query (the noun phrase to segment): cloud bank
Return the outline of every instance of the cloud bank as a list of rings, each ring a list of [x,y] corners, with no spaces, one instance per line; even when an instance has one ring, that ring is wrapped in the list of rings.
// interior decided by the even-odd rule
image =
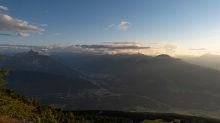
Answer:
[[[122,46],[108,45],[81,45],[82,48],[97,48],[110,49],[112,50],[117,49],[148,49],[152,47],[147,47],[133,46]]]
[[[145,47],[130,45],[131,46],[117,45],[69,45],[57,44],[49,46],[36,46],[20,45],[2,44],[0,44],[0,52],[21,52],[26,51],[32,49],[36,51],[43,52],[65,52],[82,53],[91,53],[106,54],[125,53],[137,53],[142,52],[145,50],[152,50],[151,47]]]
[[[45,54],[55,52],[60,52],[79,53],[99,54],[115,54],[119,53],[128,54],[132,54],[141,53],[147,55],[155,56],[161,54],[168,54],[172,56],[175,56],[179,54],[179,55],[183,53],[187,54],[189,50],[189,49],[183,51],[185,52],[179,52],[178,46],[174,44],[165,44],[161,43],[161,45],[155,46],[151,45],[147,46],[141,45],[135,45],[141,42],[103,42],[106,43],[110,43],[108,44],[104,44],[84,45],[74,45],[69,43],[57,44],[46,46],[37,46],[21,45],[1,44],[0,45],[0,52],[3,53],[15,53],[27,51],[31,49],[32,49],[39,52],[44,52]],[[202,48],[193,49],[190,50],[207,51],[209,51]],[[5,34],[4,35],[10,36],[12,35]],[[25,36],[21,34],[17,36]],[[14,35],[12,36],[16,36],[18,35]]]

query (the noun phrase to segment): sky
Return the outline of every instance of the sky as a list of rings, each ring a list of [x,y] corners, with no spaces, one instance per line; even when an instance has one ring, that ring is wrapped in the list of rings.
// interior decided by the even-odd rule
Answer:
[[[76,52],[86,51],[91,52],[118,53],[141,53],[149,55],[155,55],[164,53],[172,55],[201,55],[207,53],[220,54],[220,0],[37,0],[0,0],[0,52],[12,50],[25,49],[35,48],[39,50],[47,52],[51,51]]]

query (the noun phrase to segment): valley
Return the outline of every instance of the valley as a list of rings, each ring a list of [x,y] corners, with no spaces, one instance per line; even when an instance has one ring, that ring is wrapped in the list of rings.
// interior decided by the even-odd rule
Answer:
[[[17,63],[9,62],[12,69],[9,76],[4,77],[9,82],[4,86],[14,90],[20,94],[39,100],[44,104],[54,106],[54,107],[69,111],[74,110],[119,110],[124,111],[147,112],[181,113],[188,115],[205,116],[207,117],[218,118],[220,107],[220,93],[219,88],[220,72],[216,70],[205,68],[184,62],[181,59],[173,58],[167,55],[161,55],[154,57],[147,56],[140,54],[119,54],[115,55],[102,55],[94,57],[89,56],[89,60],[84,58],[79,60],[82,64],[74,67],[78,69],[66,68],[66,70],[60,69],[60,71],[64,71],[68,70],[68,73],[63,72],[60,74],[53,68],[52,64],[47,64],[48,71],[52,71],[53,72],[43,72],[39,66],[38,69],[33,69],[36,65],[36,64],[32,64],[27,67],[20,67],[21,69],[12,66],[25,66],[27,62],[15,62]],[[27,57],[24,54],[26,61],[35,61],[39,57],[35,51],[29,51]],[[57,62],[48,56],[44,56],[44,59],[50,59],[50,61]],[[77,76],[69,76],[72,70]],[[66,61],[70,58],[66,56],[65,59],[59,61]],[[17,55],[9,58],[16,60]],[[49,62],[39,60],[39,63]],[[38,64],[44,68],[44,64]],[[59,64],[63,66],[64,62]]]
[[[0,0],[0,123],[220,123],[220,23],[220,0],[97,0]]]

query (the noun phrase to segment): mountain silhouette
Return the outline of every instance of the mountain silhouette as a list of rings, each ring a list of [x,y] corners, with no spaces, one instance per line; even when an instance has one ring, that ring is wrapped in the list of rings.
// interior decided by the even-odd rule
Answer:
[[[10,58],[10,60],[8,60],[8,63],[4,65],[10,68],[12,68],[13,71],[36,71],[50,73],[61,75],[75,77],[79,77],[84,75],[79,72],[74,70],[56,61],[52,58],[50,56],[44,55],[32,50],[29,50],[31,51],[19,53]]]

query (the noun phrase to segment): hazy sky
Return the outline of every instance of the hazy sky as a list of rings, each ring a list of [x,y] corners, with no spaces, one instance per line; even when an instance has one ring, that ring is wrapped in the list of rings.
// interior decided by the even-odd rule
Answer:
[[[139,52],[147,52],[147,54],[167,53],[176,54],[194,54],[213,53],[218,54],[220,51],[220,0],[0,0],[0,44],[22,45],[43,46],[60,46],[81,45],[81,47],[89,49],[106,48],[110,49],[109,51],[114,52],[114,50],[122,50],[126,51],[143,50]]]

